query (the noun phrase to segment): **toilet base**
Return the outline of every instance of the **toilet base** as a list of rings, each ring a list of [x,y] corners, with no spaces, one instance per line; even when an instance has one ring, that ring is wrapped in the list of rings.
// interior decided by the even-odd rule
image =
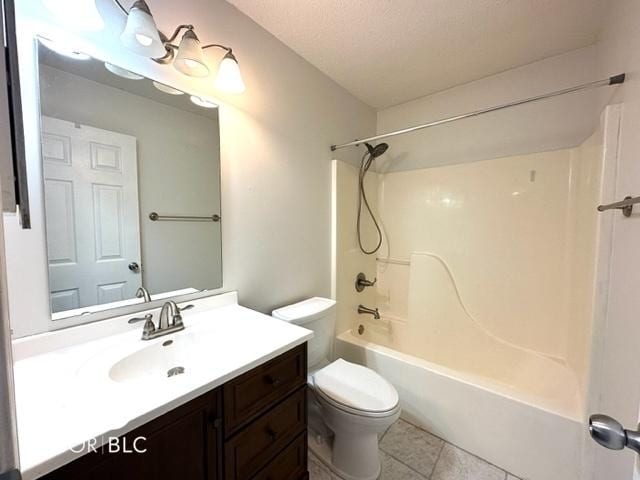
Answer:
[[[308,446],[310,451],[327,467],[334,473],[345,480],[375,480],[380,476],[381,469],[378,451],[377,436],[375,443],[375,454],[377,457],[377,467],[372,474],[364,476],[354,476],[345,472],[336,466],[333,462],[333,439],[324,437],[320,434],[314,433],[310,428],[308,435]]]

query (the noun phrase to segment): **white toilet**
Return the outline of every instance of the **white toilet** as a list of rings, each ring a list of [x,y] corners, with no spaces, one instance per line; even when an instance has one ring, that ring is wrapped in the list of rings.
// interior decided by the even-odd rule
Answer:
[[[380,475],[380,463],[378,449],[378,437],[400,417],[399,395],[390,383],[371,369],[339,359],[330,361],[335,332],[335,301],[325,298],[315,297],[274,311],[273,317],[312,329],[315,335],[308,343],[309,421],[309,448],[338,475],[347,480],[374,480]]]

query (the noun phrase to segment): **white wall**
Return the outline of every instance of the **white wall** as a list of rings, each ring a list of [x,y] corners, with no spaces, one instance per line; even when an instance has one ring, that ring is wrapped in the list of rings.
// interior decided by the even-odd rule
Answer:
[[[396,171],[446,165],[574,147],[582,143],[596,129],[604,99],[597,92],[592,90],[512,108],[387,139],[391,149],[376,164],[378,171]],[[388,132],[570,87],[597,79],[599,74],[596,69],[597,49],[591,46],[546,59],[412,101],[379,111],[377,129],[379,134]],[[610,96],[613,90],[606,90]]]
[[[108,32],[76,34],[77,45],[89,53],[145,75],[220,103],[224,290],[239,290],[241,304],[266,312],[277,306],[313,295],[330,296],[331,153],[328,146],[339,141],[374,134],[376,118],[373,110],[356,99],[253,22],[224,1],[196,0],[181,4],[179,10],[171,0],[155,0],[152,6],[158,26],[167,33],[179,22],[195,23],[199,37],[205,42],[216,42],[231,45],[240,62],[247,89],[243,96],[223,95],[213,89],[212,79],[193,79],[126,51],[116,36]],[[37,1],[18,3],[23,52],[32,47],[28,37],[35,32],[52,30],[46,11]],[[21,232],[21,241],[28,244],[33,256],[43,265],[40,274],[30,278],[33,291],[46,290],[46,266],[42,228]],[[24,292],[20,302],[21,312],[13,315],[12,323],[25,322],[48,315],[48,305],[31,301],[31,294]],[[360,154],[354,149],[345,149],[338,156],[354,163]],[[33,116],[35,98],[25,101],[25,114]],[[29,65],[23,65],[23,83],[33,77]],[[220,51],[208,50],[212,66],[221,55]],[[37,131],[30,131],[28,141],[38,143]]]

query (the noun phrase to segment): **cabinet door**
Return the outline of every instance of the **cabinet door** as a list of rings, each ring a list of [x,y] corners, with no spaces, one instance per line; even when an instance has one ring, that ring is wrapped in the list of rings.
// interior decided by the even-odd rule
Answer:
[[[218,430],[215,416],[208,408],[189,414],[160,430],[147,434],[143,431],[130,434],[123,438],[120,447],[132,448],[136,437],[141,436],[147,439],[138,441],[138,447],[145,450],[145,453],[128,452],[119,452],[113,462],[113,479],[124,480],[133,479],[158,480],[170,479],[193,480],[217,480],[218,476]]]
[[[111,443],[104,445],[99,452],[87,454],[49,474],[42,478],[48,480],[166,480],[170,479],[189,480],[217,480],[221,478],[221,455],[222,437],[221,404],[218,390],[206,394],[153,420]],[[141,451],[136,453],[135,447]]]

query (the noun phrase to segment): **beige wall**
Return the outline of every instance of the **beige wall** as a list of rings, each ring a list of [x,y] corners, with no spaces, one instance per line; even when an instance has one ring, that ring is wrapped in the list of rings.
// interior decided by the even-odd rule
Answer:
[[[565,357],[568,364],[577,375],[582,391],[588,389],[588,379],[591,356],[591,338],[594,320],[594,307],[596,300],[596,260],[598,253],[598,220],[597,207],[601,202],[601,188],[603,172],[604,148],[604,126],[603,124],[580,146],[572,150],[570,163],[571,177],[571,193],[569,201],[569,215],[567,219],[567,249],[566,253],[569,264],[569,277],[564,289],[567,300],[566,339],[566,350]]]
[[[572,272],[573,237],[579,237],[586,249],[594,243],[595,227],[579,224],[581,235],[572,235],[577,212],[587,211],[595,217],[587,204],[573,201],[575,188],[583,195],[592,194],[588,187],[579,185],[578,167],[581,163],[576,150],[567,149],[452,166],[383,174],[379,188],[380,210],[388,240],[391,259],[408,260],[414,252],[435,253],[447,263],[470,313],[488,330],[503,340],[563,360],[567,360],[569,337],[569,284]],[[381,265],[379,269],[381,301],[392,316],[406,319],[409,267],[395,265]],[[576,321],[583,328],[591,324],[582,318]]]

